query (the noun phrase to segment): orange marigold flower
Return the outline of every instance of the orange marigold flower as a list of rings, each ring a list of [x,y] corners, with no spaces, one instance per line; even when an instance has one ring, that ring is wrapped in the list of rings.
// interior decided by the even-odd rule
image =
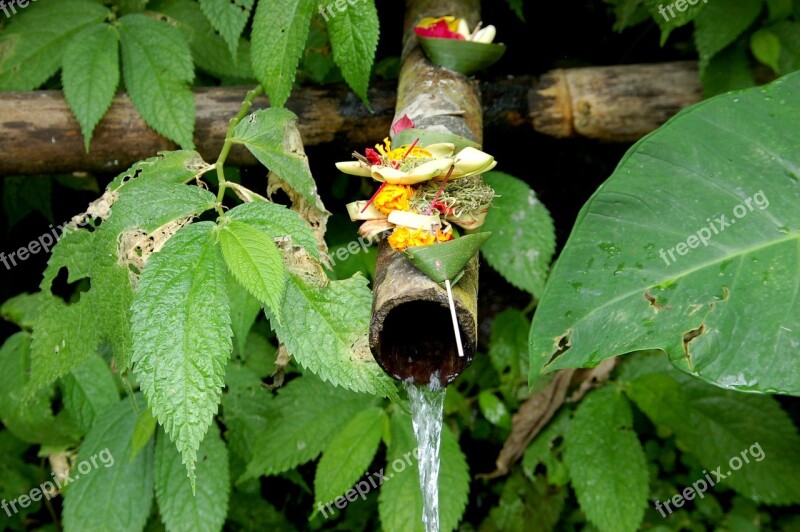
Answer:
[[[397,226],[388,238],[388,242],[392,248],[398,251],[402,251],[408,247],[419,246],[424,246],[433,244],[436,240],[435,236],[425,229],[413,229],[403,226]]]
[[[396,185],[386,184],[382,189],[375,197],[373,201],[374,206],[382,213],[387,215],[394,210],[409,210],[409,200],[414,193],[413,187],[405,185]]]
[[[437,242],[446,242],[452,240],[453,240],[453,235],[452,231],[444,232],[441,231],[441,229],[437,229],[435,238]]]

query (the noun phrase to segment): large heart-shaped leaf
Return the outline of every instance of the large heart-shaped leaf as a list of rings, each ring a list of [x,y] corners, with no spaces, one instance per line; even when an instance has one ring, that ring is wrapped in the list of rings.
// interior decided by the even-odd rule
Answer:
[[[721,387],[750,391],[800,394],[800,367],[795,362],[800,340],[800,143],[796,132],[800,119],[800,74],[792,74],[764,87],[722,95],[689,108],[631,148],[611,177],[585,205],[552,274],[532,324],[530,340],[532,375],[561,368],[596,365],[603,359],[641,349],[658,348],[666,351],[675,366]]]

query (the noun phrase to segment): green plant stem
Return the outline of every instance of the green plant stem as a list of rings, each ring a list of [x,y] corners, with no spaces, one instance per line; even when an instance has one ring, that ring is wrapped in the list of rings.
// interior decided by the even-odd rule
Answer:
[[[224,165],[233,144],[232,138],[234,129],[249,112],[255,98],[263,93],[263,87],[258,85],[253,89],[248,91],[238,113],[230,121],[223,146],[217,160],[214,165],[217,173],[219,184],[216,210],[221,215],[223,214],[222,205],[222,201],[227,184],[224,174]]]
[[[535,297],[532,297],[530,301],[526,307],[521,310],[521,314],[527,315],[531,313],[536,307],[537,303],[538,303]]]

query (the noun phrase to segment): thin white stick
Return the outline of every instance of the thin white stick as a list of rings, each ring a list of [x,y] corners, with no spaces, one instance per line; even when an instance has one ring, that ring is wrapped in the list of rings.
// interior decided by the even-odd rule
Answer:
[[[447,291],[448,299],[452,321],[456,339],[459,357],[464,357],[463,347],[457,320],[456,312],[449,279],[446,279],[445,282]]]

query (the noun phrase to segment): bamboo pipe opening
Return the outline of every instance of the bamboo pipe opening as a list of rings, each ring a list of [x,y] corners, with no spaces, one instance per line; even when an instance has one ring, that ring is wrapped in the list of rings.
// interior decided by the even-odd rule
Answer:
[[[373,313],[370,325],[369,344],[375,360],[389,376],[402,381],[412,380],[418,385],[427,385],[437,378],[441,386],[452,383],[471,363],[477,348],[477,312],[478,258],[474,256],[465,266],[464,275],[452,289],[458,323],[463,345],[464,357],[459,357],[452,323],[446,290],[418,270],[384,240],[379,245],[374,288]]]
[[[449,308],[446,302],[423,300],[411,300],[399,304],[389,310],[382,324],[382,328],[376,348],[377,353],[376,360],[385,372],[396,379],[404,381],[410,379],[419,384],[429,384],[438,377],[440,386],[451,383],[470,363],[475,350],[471,335],[466,333],[467,328],[459,317],[459,327],[464,343],[465,357],[459,357],[456,347]]]

